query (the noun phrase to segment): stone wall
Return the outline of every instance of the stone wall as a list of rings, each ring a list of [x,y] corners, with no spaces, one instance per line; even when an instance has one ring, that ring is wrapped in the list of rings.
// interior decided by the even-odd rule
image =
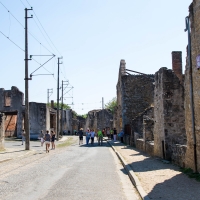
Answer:
[[[185,145],[186,143],[185,123],[184,108],[184,88],[176,74],[173,71],[166,68],[161,68],[155,75],[155,80],[154,103],[154,122],[155,120],[154,129],[154,155],[170,160],[172,159],[173,151],[170,147],[178,144]]]
[[[195,169],[195,153],[194,153],[196,150],[197,169],[200,173],[200,123],[199,125],[200,119],[200,85],[200,72],[197,68],[196,59],[197,57],[200,53],[200,20],[199,22],[200,16],[200,0],[193,0],[193,3],[189,6],[191,25],[191,51],[192,59],[191,57],[192,63],[193,95],[192,95],[194,99],[194,114],[195,126],[194,137],[192,131],[193,130],[192,125],[191,107],[190,92],[190,83],[188,59],[187,61],[185,73],[185,106],[186,126],[187,141],[186,162],[186,167],[191,167],[189,168]],[[195,137],[196,139],[196,149],[195,146]]]
[[[14,116],[18,119],[17,120],[15,127],[12,128],[12,131],[16,131],[15,135],[18,137],[21,137],[21,133],[23,128],[24,128],[24,113],[25,109],[24,102],[24,94],[16,87],[12,86],[11,90],[5,90],[4,88],[0,88],[0,112],[4,113],[6,118],[6,116]],[[7,131],[6,129],[5,131]]]
[[[4,134],[5,130],[4,129],[5,125],[4,124],[5,117],[3,113],[0,113],[0,150],[4,150],[5,146],[4,143],[4,139],[5,135]]]
[[[85,130],[88,128],[93,129],[94,129],[96,132],[98,128],[102,130],[102,129],[107,128],[114,128],[112,127],[113,121],[113,116],[110,110],[106,109],[102,109],[104,110],[93,110],[88,112],[88,115],[85,121],[84,131]]]
[[[154,76],[149,74],[149,78],[145,76],[141,75],[128,75],[122,77],[122,87],[123,95],[122,99],[123,101],[123,105],[122,109],[123,109],[122,115],[123,125],[130,124],[132,123],[132,119],[134,119],[140,113],[153,104],[153,93],[154,89],[153,84],[154,79],[153,81]]]
[[[153,103],[153,98],[154,88],[153,84],[154,80],[154,75],[135,75],[127,74],[126,71],[126,64],[124,60],[121,60],[120,64],[118,81],[117,86],[117,108],[118,128],[117,126],[118,132],[122,127],[125,131],[125,134],[129,134],[132,132],[131,128],[132,120],[137,117],[139,113],[143,112],[146,108],[150,107]]]
[[[46,105],[47,104],[43,103],[30,102],[29,105],[29,110],[30,128],[30,138],[38,139],[36,138],[38,138],[41,131],[42,129],[45,133],[45,130],[47,130],[46,123],[46,111],[47,113]]]

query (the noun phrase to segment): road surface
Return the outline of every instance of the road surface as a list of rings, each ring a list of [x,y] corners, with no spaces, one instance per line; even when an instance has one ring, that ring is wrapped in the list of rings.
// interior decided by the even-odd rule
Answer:
[[[104,142],[103,146],[98,146],[95,142],[94,146],[78,145],[78,139],[75,135],[71,140],[71,145],[66,147],[58,148],[55,150],[51,150],[50,153],[46,153],[44,149],[40,149],[32,153],[26,155],[22,157],[18,157],[12,160],[0,164],[0,200],[7,200],[16,199],[21,200],[62,200],[66,199],[73,200],[123,200],[129,199],[136,200],[140,199],[135,189],[131,183],[120,162],[110,147]]]

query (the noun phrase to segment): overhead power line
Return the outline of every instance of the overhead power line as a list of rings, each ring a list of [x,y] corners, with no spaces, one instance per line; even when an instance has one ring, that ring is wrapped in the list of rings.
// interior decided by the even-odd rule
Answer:
[[[55,50],[57,50],[58,53],[62,56],[62,55],[56,47],[50,38],[48,34],[41,23],[38,17],[37,16],[37,15],[33,9],[33,12],[37,19],[40,25],[47,36],[49,40],[52,44],[54,46]],[[28,0],[25,1],[30,5],[28,6],[31,6],[29,2],[28,1]]]
[[[1,31],[0,32],[4,37],[5,37],[16,46],[21,50],[24,52],[26,51],[23,49],[13,41]]]
[[[20,25],[24,28],[24,27],[20,21],[11,13],[5,5],[1,2],[0,3],[12,16]]]
[[[24,26],[12,13],[1,1],[0,3],[9,13],[20,25],[24,30],[25,27]],[[50,50],[41,43],[30,31],[27,32],[42,46],[48,51],[53,54]],[[24,3],[20,0],[22,4],[26,7]]]

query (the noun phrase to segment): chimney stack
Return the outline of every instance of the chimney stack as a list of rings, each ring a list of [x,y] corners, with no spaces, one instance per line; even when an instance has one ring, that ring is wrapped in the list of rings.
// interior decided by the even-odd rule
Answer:
[[[126,75],[126,64],[124,59],[121,59],[120,64],[120,71],[121,75]]]
[[[182,52],[180,51],[173,51],[172,54],[172,69],[176,75],[179,79],[182,84],[182,77],[183,79],[182,74]]]

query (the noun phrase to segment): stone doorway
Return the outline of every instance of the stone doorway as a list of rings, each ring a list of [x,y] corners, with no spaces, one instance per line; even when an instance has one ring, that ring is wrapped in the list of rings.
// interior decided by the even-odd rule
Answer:
[[[56,113],[50,113],[50,130],[56,131]]]

